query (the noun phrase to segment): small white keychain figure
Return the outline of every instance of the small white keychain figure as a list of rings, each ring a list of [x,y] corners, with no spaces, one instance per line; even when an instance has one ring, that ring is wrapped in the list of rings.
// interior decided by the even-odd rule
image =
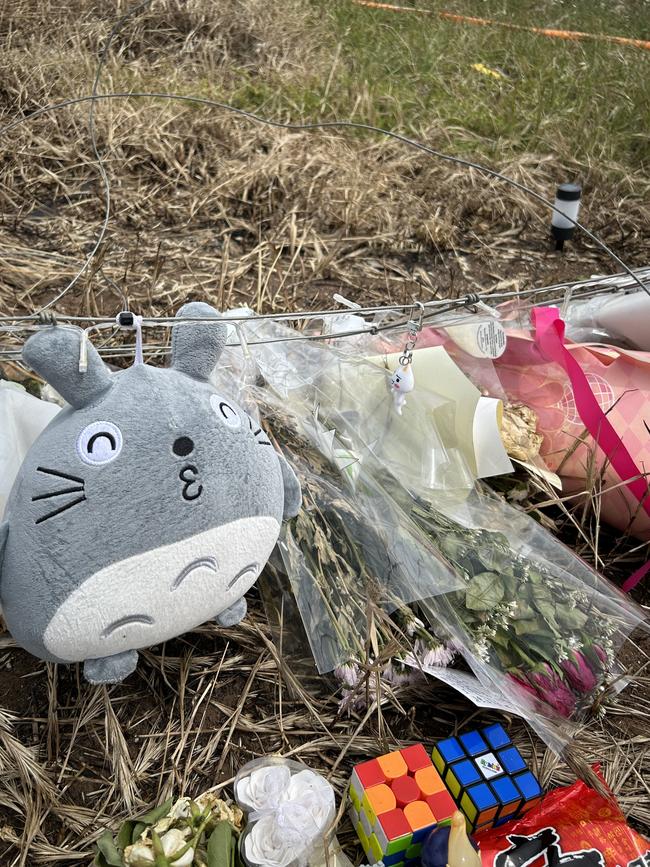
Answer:
[[[411,319],[408,323],[408,336],[403,353],[399,359],[399,366],[392,375],[390,382],[396,412],[401,416],[403,407],[406,401],[406,395],[414,390],[415,382],[412,367],[412,358],[418,335],[422,327],[422,320],[425,306],[420,302],[416,302],[416,306],[419,307],[420,313],[419,323]]]
[[[402,409],[406,401],[406,395],[414,389],[415,385],[414,377],[410,360],[405,364],[401,364],[402,360],[400,357],[400,365],[394,373],[390,381],[391,387],[393,390],[393,397],[395,409],[399,415],[402,415]]]

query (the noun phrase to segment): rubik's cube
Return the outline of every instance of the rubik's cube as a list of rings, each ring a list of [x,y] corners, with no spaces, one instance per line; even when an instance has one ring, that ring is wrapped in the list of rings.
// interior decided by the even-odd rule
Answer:
[[[423,746],[419,744],[358,764],[353,770],[350,787],[351,810],[350,817],[370,863],[382,860],[386,867],[409,867],[419,862],[422,843],[430,831],[439,824],[448,824],[457,807]]]
[[[498,825],[521,814],[536,805],[542,797],[542,790],[539,783],[501,725],[495,724],[480,731],[473,731],[437,743],[432,754],[434,764],[460,809],[464,813],[471,831]]]

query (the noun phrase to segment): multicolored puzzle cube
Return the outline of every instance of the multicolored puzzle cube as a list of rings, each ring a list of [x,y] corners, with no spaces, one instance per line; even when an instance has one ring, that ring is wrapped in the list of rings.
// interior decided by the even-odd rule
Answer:
[[[501,725],[495,724],[478,731],[472,731],[437,743],[432,754],[434,764],[460,809],[465,815],[471,831],[499,825],[520,815],[537,804],[542,796],[541,786]]]
[[[448,824],[457,807],[422,744],[417,744],[357,765],[353,770],[350,787],[350,817],[370,863],[381,861],[388,867],[410,867],[419,862],[422,843],[430,831],[440,824]]]

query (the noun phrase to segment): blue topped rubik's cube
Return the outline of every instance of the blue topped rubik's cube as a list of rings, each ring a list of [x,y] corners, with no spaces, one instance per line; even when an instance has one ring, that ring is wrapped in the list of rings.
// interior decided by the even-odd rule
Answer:
[[[494,724],[480,731],[473,731],[438,742],[432,751],[433,764],[439,772],[447,788],[466,817],[470,830],[475,831],[500,824],[519,815],[536,805],[542,797],[541,786],[500,724]]]

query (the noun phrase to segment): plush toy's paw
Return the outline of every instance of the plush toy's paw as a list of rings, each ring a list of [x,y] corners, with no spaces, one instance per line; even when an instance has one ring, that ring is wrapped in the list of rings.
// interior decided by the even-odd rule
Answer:
[[[231,606],[223,611],[215,618],[217,623],[223,627],[230,627],[239,623],[246,616],[247,610],[246,598],[242,597]]]
[[[136,650],[130,650],[103,658],[89,659],[84,662],[84,675],[87,681],[93,684],[108,684],[121,682],[137,668],[138,654]]]

